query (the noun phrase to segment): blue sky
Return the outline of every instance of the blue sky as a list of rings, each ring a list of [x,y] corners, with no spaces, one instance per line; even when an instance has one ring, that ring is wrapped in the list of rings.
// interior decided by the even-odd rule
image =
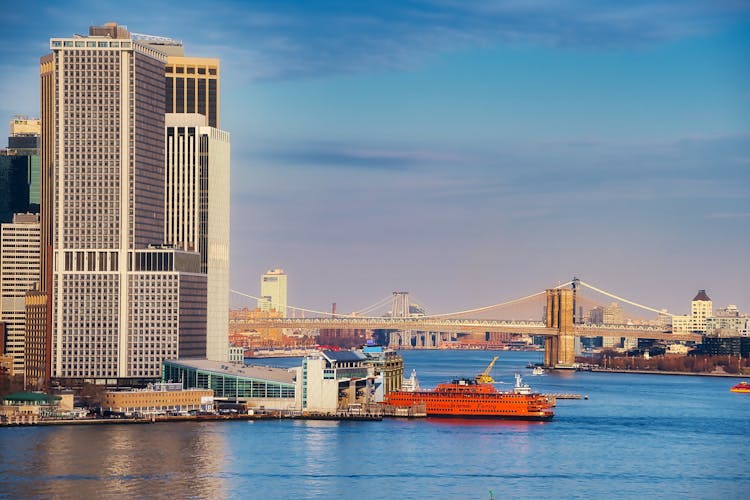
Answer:
[[[47,52],[48,37],[85,33],[89,25],[115,20],[134,31],[183,39],[189,54],[222,58],[222,127],[232,133],[232,287],[256,295],[261,272],[277,266],[288,271],[290,304],[325,310],[335,301],[342,312],[364,307],[396,290],[409,290],[435,313],[487,305],[540,290],[575,276],[636,301],[684,314],[698,288],[706,288],[717,306],[733,303],[750,313],[750,4],[740,1],[568,2],[545,0],[499,2],[435,0],[396,2],[212,2],[208,12],[204,2],[72,2],[64,5],[30,1],[13,6],[0,21],[0,118],[6,123],[14,113],[38,114],[38,57]]]

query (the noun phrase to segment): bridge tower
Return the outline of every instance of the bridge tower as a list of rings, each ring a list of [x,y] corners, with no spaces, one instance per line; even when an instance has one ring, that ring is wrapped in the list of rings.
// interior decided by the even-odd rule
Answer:
[[[391,312],[393,317],[409,317],[410,313],[409,292],[399,291],[394,291],[393,294],[392,308]]]
[[[557,365],[572,366],[575,361],[574,314],[575,294],[575,289],[546,289],[547,302],[546,313],[546,328],[555,328],[558,332],[557,336],[548,337],[545,342],[545,366],[552,367]]]

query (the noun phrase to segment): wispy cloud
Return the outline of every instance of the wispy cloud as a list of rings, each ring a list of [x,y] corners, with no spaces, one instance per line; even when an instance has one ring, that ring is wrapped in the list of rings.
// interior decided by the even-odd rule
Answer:
[[[359,144],[341,144],[321,142],[320,143],[286,144],[282,147],[265,149],[256,152],[254,157],[261,162],[268,162],[288,167],[310,167],[368,169],[383,170],[408,170],[426,166],[435,166],[441,164],[465,161],[465,157],[455,153],[434,151],[427,148],[420,148],[376,147]]]
[[[720,212],[718,213],[712,213],[705,216],[706,219],[745,219],[750,218],[750,212]]]
[[[501,44],[539,44],[547,46],[626,49],[642,47],[710,32],[733,21],[750,10],[747,3],[731,1],[647,1],[563,2],[558,0],[506,1],[409,0],[405,1],[311,3],[291,1],[247,1],[231,0],[212,2],[210,9],[192,9],[189,2],[173,1],[160,4],[161,9],[155,10],[150,2],[136,0],[120,7],[85,1],[74,2],[63,9],[28,1],[17,5],[0,22],[6,42],[13,39],[15,44],[4,43],[0,50],[4,58],[27,44],[18,41],[67,34],[68,29],[84,31],[88,24],[117,19],[136,31],[184,37],[179,27],[186,25],[197,26],[190,34],[191,42],[201,51],[206,48],[246,60],[245,77],[255,79],[279,79],[406,68],[422,64],[426,57],[440,52]],[[31,24],[19,22],[27,16],[35,21]]]

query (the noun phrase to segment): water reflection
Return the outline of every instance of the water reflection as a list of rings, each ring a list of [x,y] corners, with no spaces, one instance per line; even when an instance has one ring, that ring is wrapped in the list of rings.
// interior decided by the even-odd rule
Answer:
[[[225,466],[225,437],[223,433],[213,431],[210,424],[187,423],[179,424],[66,426],[44,429],[33,429],[33,452],[16,454],[3,450],[4,459],[26,459],[26,463],[17,463],[13,476],[2,474],[12,481],[9,493],[11,497],[54,496],[60,498],[91,498],[111,495],[148,497],[167,493],[176,497],[202,497],[221,498],[227,496],[226,486],[219,473]]]

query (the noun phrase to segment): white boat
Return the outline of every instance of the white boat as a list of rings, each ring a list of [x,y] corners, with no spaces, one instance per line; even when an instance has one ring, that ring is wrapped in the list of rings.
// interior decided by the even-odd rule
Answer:
[[[544,375],[545,371],[544,370],[541,366],[535,366],[532,371],[532,375]]]

